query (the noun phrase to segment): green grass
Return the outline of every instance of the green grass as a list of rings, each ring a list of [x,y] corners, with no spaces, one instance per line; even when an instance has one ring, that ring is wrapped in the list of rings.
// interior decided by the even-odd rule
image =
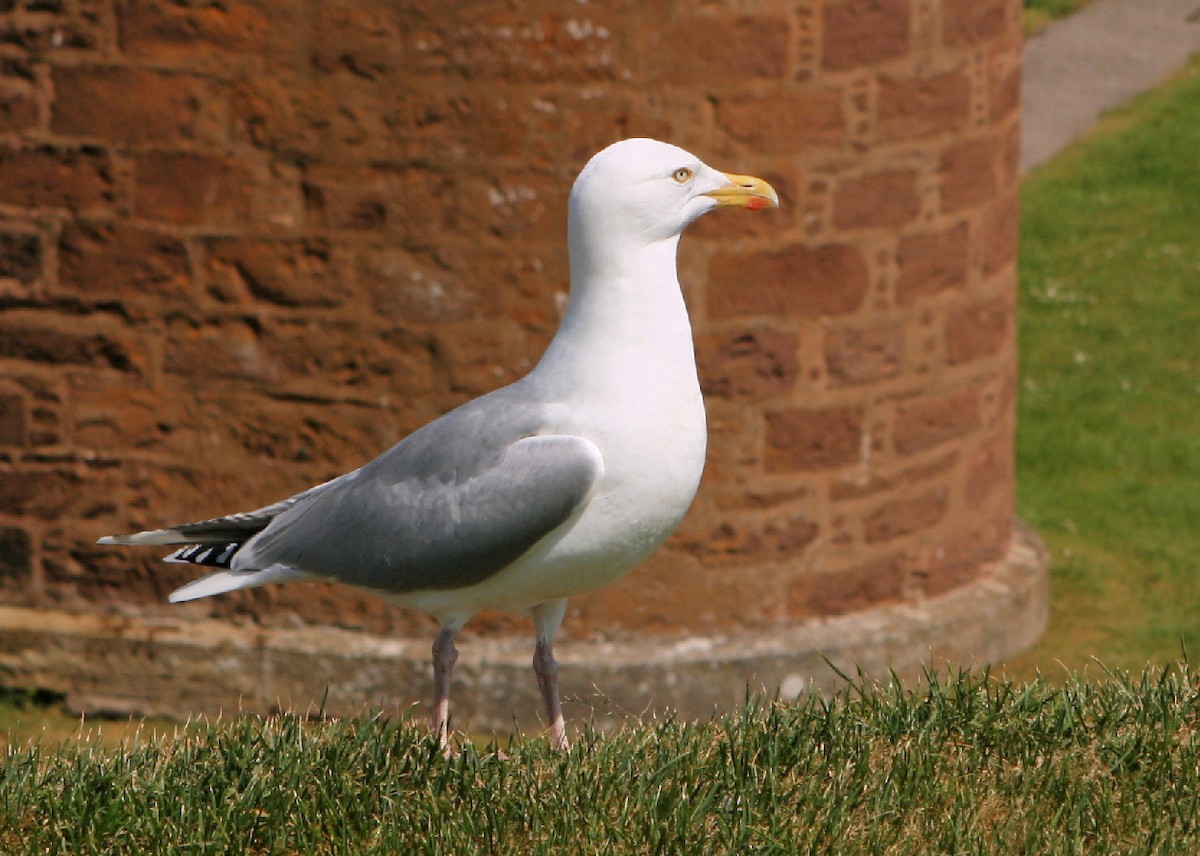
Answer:
[[[1025,0],[1024,20],[1026,33],[1032,33],[1054,20],[1066,16],[1092,0]]]
[[[1173,83],[1111,119],[1097,133],[1025,180],[1022,199],[1019,333],[1022,364],[1017,441],[1018,509],[1045,537],[1053,552],[1051,629],[1040,646],[1020,662],[1047,664],[1058,658],[1070,668],[1081,668],[1092,655],[1130,670],[1179,655],[1180,644],[1200,649],[1200,156],[1200,62]]]
[[[0,768],[0,848],[6,853],[118,854],[567,853],[760,853],[919,854],[932,853],[1188,853],[1200,851],[1200,684],[1185,667],[1094,684],[1022,685],[967,674],[933,680],[920,690],[854,688],[829,700],[751,706],[715,722],[631,727],[612,737],[585,736],[568,755],[555,754],[540,739],[512,746],[506,759],[472,749],[445,761],[424,728],[370,717],[312,724],[292,716],[219,722],[175,739],[134,740],[120,753],[76,742],[63,747],[10,749]]]

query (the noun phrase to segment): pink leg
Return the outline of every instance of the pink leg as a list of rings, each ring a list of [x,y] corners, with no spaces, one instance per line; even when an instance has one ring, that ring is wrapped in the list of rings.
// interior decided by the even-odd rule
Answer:
[[[439,632],[433,644],[434,695],[432,729],[436,735],[441,747],[447,750],[449,741],[449,695],[452,670],[458,658],[458,652],[454,644],[454,638],[458,630],[458,627],[443,627]]]
[[[537,632],[537,639],[533,661],[533,666],[542,697],[548,730],[548,738],[554,749],[565,750],[569,748],[558,687],[558,664],[553,653],[553,641],[565,613],[566,599],[539,605],[531,611]]]
[[[565,724],[561,708],[561,701],[558,688],[558,664],[554,657],[552,641],[538,638],[533,661],[533,666],[542,696],[548,729],[548,739],[554,748],[564,750],[569,749],[569,742],[565,732]]]

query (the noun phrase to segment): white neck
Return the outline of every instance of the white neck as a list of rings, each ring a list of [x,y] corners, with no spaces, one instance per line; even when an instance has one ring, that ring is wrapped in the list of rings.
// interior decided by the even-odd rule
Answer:
[[[677,279],[675,257],[679,237],[675,236],[621,252],[615,247],[583,247],[581,241],[571,240],[571,291],[561,327],[534,372],[556,382],[557,395],[568,398],[617,383],[627,389],[636,388],[649,395],[699,396],[690,323]]]

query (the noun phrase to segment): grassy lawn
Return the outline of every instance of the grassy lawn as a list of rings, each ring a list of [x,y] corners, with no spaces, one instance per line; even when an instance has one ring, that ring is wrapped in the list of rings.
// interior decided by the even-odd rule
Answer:
[[[1054,20],[1068,15],[1092,0],[1025,0],[1025,30],[1027,34],[1034,32]]]
[[[312,724],[290,716],[264,720],[246,717],[173,739],[133,740],[120,753],[75,743],[62,750],[11,749],[0,768],[0,851],[7,853],[117,854],[570,853],[775,853],[904,854],[949,853],[1192,853],[1200,851],[1200,740],[1200,684],[1184,669],[1098,684],[1016,685],[981,676],[945,678],[918,692],[864,690],[798,704],[757,706],[707,724],[663,722],[604,738],[586,735],[568,755],[554,754],[541,739],[511,746],[505,759],[471,749],[447,762],[422,727],[370,718]]]
[[[1200,646],[1200,156],[1200,63],[1196,63],[1175,82],[1109,119],[1094,135],[1025,180],[1022,196],[1020,346],[1022,366],[1017,452],[1018,512],[1041,532],[1054,552],[1051,630],[1041,644],[1013,666],[1052,668],[1056,659],[1072,669],[1083,668],[1090,657],[1135,670],[1148,661],[1162,663]]]

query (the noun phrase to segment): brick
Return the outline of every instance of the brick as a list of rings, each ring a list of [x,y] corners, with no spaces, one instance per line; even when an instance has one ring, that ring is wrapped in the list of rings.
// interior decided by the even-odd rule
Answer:
[[[116,607],[127,612],[162,605],[174,584],[181,584],[195,573],[184,566],[163,565],[153,551],[114,550],[86,542],[75,533],[55,528],[43,539],[42,552],[43,585],[47,599],[77,611],[106,611]]]
[[[51,128],[56,133],[124,143],[137,143],[190,140],[196,138],[203,92],[200,82],[195,77],[146,69],[103,66],[58,66],[53,69],[52,76],[55,95],[51,113]]]
[[[708,396],[741,400],[754,400],[785,392],[792,388],[799,372],[798,351],[799,340],[796,335],[763,328],[730,334],[700,336],[697,342],[697,359],[702,388]]]
[[[716,80],[782,79],[787,71],[789,28],[786,19],[744,16],[735,18],[680,16],[665,27],[629,28],[626,36],[631,41],[627,52],[632,72],[640,85],[694,85]]]
[[[798,147],[839,147],[848,140],[848,123],[841,91],[836,89],[803,89],[798,91],[716,97],[714,101],[718,126],[733,139],[758,152],[792,154]]]
[[[433,170],[407,168],[403,169],[353,168],[315,166],[305,170],[303,187],[308,220],[331,229],[393,235],[409,244],[424,244],[435,240],[445,231],[454,229],[455,209],[461,205],[481,203],[480,199],[465,200],[456,196],[457,189],[449,178]]]
[[[449,217],[451,228],[462,234],[488,234],[508,241],[525,241],[542,238],[547,227],[560,228],[566,219],[569,184],[556,175],[544,175],[515,167],[487,177],[472,170],[460,171],[453,184],[455,193],[449,200]],[[431,203],[428,217],[436,216],[437,210]]]
[[[1019,45],[999,52],[992,56],[988,65],[988,104],[990,121],[995,124],[1005,120],[1016,113],[1020,104],[1021,82],[1021,64],[1022,56]]]
[[[266,359],[276,365],[287,366],[297,388],[317,393],[325,384],[343,390],[376,386],[385,390],[402,380],[406,396],[417,396],[434,391],[433,356],[426,338],[413,335],[402,329],[377,333],[366,330],[360,318],[344,320],[308,318],[293,324],[271,324],[259,334],[259,344]]]
[[[25,444],[27,435],[27,416],[24,396],[18,393],[0,392],[0,445],[13,446],[21,446]]]
[[[1016,187],[1020,184],[1021,127],[1017,121],[1009,122],[1006,128],[1002,130],[998,140],[999,155],[998,188]]]
[[[375,80],[393,75],[404,59],[406,35],[404,26],[396,11],[382,4],[366,5],[321,4],[315,11],[314,31],[322,34],[313,46],[311,60],[315,69],[327,73],[343,72],[367,80]]]
[[[903,560],[899,557],[890,557],[855,567],[822,573],[803,578],[788,588],[788,612],[795,617],[837,615],[861,610],[900,600],[904,593],[905,573]]]
[[[1017,252],[1019,225],[1019,203],[1016,187],[1010,189],[992,204],[984,216],[980,237],[983,247],[983,274],[989,277],[1014,264]]]
[[[1005,23],[1009,0],[944,0],[942,7],[943,42],[947,47],[958,48],[974,46],[1007,34],[1008,30]]]
[[[58,245],[59,283],[61,287],[85,295],[108,295],[136,293],[179,297],[187,293],[191,281],[186,250],[177,238],[124,224],[73,220],[63,228]]]
[[[39,147],[30,149],[0,149],[0,203],[26,207],[66,208],[71,210],[90,209],[109,205],[113,199],[113,180],[109,159],[96,148],[70,149]]]
[[[113,485],[115,481],[111,472],[99,477],[87,478],[71,469],[51,469],[14,470],[6,472],[0,478],[0,514],[54,519],[63,517],[90,518],[115,511]]]
[[[765,417],[766,425],[764,459],[764,467],[767,472],[800,472],[824,470],[855,463],[860,459],[863,435],[863,410],[858,407],[833,407],[813,409],[799,408],[766,413]]]
[[[32,540],[27,531],[19,527],[3,526],[0,530],[0,588],[22,588],[30,582],[32,571]]]
[[[366,300],[378,315],[389,318],[404,318],[407,323],[429,325],[503,316],[503,297],[488,278],[463,274],[456,266],[470,263],[462,258],[453,260],[413,253],[393,247],[370,248],[359,250],[356,260],[356,278]]]
[[[721,492],[716,498],[715,507],[723,511],[766,510],[788,505],[812,496],[812,490],[807,485],[797,485],[775,490],[758,488],[753,485],[745,486],[738,485],[731,489]]]
[[[917,173],[913,170],[887,170],[839,181],[834,196],[833,222],[836,228],[845,230],[862,228],[883,227],[894,229],[905,225],[919,216],[920,200],[916,185]]]
[[[123,378],[71,377],[71,408],[72,440],[77,446],[90,449],[162,449],[164,438],[180,429],[180,409],[174,402],[164,403],[164,393],[129,384]]]
[[[960,456],[955,450],[930,461],[903,469],[899,473],[882,475],[877,472],[867,474],[857,473],[836,480],[831,483],[829,491],[830,498],[836,502],[858,500],[901,488],[910,488],[939,477],[948,472],[958,463]]]
[[[930,298],[947,291],[961,291],[967,286],[969,265],[969,231],[966,223],[960,223],[944,231],[916,235],[904,238],[899,243],[897,254],[898,273],[896,287],[897,302],[906,307],[921,299]]]
[[[29,325],[14,319],[0,325],[0,359],[16,359],[43,364],[83,365],[126,370],[133,370],[137,361],[125,343],[111,336],[100,333],[85,333],[65,332],[55,328]]]
[[[32,57],[11,56],[0,57],[0,78],[6,78],[12,81],[17,81],[31,84],[37,80],[37,74]],[[2,5],[0,5],[0,11],[3,11]]]
[[[978,508],[993,497],[998,491],[1005,491],[1006,495],[1012,491],[1014,479],[1014,467],[1012,437],[1007,433],[984,447],[969,458],[965,494],[968,505],[973,508]]]
[[[296,103],[301,95],[290,90],[282,80],[255,79],[237,81],[229,89],[230,133],[235,142],[248,144],[277,153],[308,151],[311,147],[312,125],[317,119],[308,120]],[[332,102],[325,107],[335,107]]]
[[[473,79],[499,78],[508,82],[531,83],[593,82],[610,79],[616,75],[614,52],[622,46],[613,37],[614,33],[635,31],[636,25],[630,27],[630,17],[637,14],[635,9],[602,9],[598,7],[564,13],[556,7],[538,17],[516,9],[507,10],[489,6],[485,14],[468,13],[465,20],[444,19],[447,24],[428,32],[432,17],[427,17],[421,22],[427,30],[418,38],[435,49],[420,51],[419,65],[440,64],[447,72]],[[654,23],[662,27],[664,19],[655,15]]]
[[[742,563],[753,561],[775,561],[796,557],[818,537],[820,526],[803,515],[764,520],[758,515],[732,515],[716,523],[691,521],[673,541],[673,545],[692,556],[708,561],[723,561],[736,560]]]
[[[826,69],[838,71],[865,65],[873,65],[904,56],[910,49],[910,0],[845,0],[826,4],[823,11],[823,24],[824,38],[822,63]]]
[[[282,15],[270,20],[262,11],[248,4],[216,4],[188,5],[160,0],[119,0],[117,6],[119,47],[128,56],[171,62],[207,65],[244,61],[245,55],[259,53],[272,36],[288,29],[288,19]]]
[[[709,270],[709,311],[713,317],[720,318],[758,315],[816,318],[852,313],[860,307],[869,285],[869,273],[865,259],[856,247],[846,244],[827,244],[814,247],[795,245],[779,250],[754,253],[719,253],[712,259]]]
[[[39,117],[37,103],[34,97],[29,93],[0,90],[0,132],[14,132],[32,129],[37,126]]]
[[[0,45],[11,45],[34,55],[43,56],[62,49],[91,50],[101,46],[104,40],[105,14],[96,12],[92,3],[71,4],[74,8],[63,8],[67,4],[53,3],[38,9],[29,8],[32,4],[26,4],[25,14],[19,14],[0,19]],[[5,10],[0,3],[0,12]]]
[[[1008,548],[1012,533],[1011,502],[1001,511],[974,509],[969,523],[964,523],[960,529],[937,541],[925,551],[930,556],[921,568],[914,570],[914,581],[918,583],[926,597],[934,597],[967,584],[978,578],[989,563],[1002,559]]]
[[[565,242],[557,241],[550,243],[534,242],[522,244],[520,251],[512,252],[516,247],[459,245],[449,241],[432,258],[433,267],[423,265],[417,268],[418,279],[414,280],[411,269],[391,284],[392,295],[387,301],[396,300],[398,292],[414,289],[404,299],[425,302],[426,312],[435,311],[431,302],[445,299],[450,316],[465,310],[470,317],[503,317],[530,331],[550,336],[557,330],[568,288],[569,267]],[[438,289],[430,288],[425,273],[443,283]]]
[[[878,543],[890,541],[934,526],[945,516],[947,505],[947,492],[945,488],[938,488],[913,496],[908,496],[885,503],[864,518],[864,537],[868,543]]]
[[[436,368],[446,377],[450,391],[475,397],[491,391],[515,380],[530,369],[533,351],[522,332],[513,324],[502,321],[477,322],[467,321],[443,326],[433,337],[432,349]]]
[[[902,369],[905,344],[904,327],[898,323],[872,327],[861,327],[827,330],[825,341],[825,359],[828,377],[837,386],[876,382],[898,375]]]
[[[942,211],[955,212],[987,202],[994,198],[998,190],[996,170],[999,155],[997,141],[991,138],[983,138],[951,146],[943,152],[939,160],[939,173]]]
[[[924,399],[902,406],[897,412],[893,432],[893,445],[900,454],[910,454],[922,451],[975,431],[982,425],[977,392],[974,388],[966,388],[953,393],[935,398]]]
[[[793,517],[770,521],[764,527],[764,541],[769,552],[780,558],[797,557],[811,544],[815,541],[820,533],[820,525],[804,516]]]
[[[174,325],[168,330],[163,347],[164,353],[163,370],[169,374],[204,379],[229,379],[258,380],[279,376],[280,368],[263,353],[256,330],[249,324],[232,320],[227,322],[199,325],[180,323]]]
[[[885,76],[879,81],[876,133],[877,138],[884,142],[918,139],[942,134],[959,132],[967,127],[970,114],[971,82],[963,71],[956,71],[937,75],[905,78]]]
[[[993,355],[1013,345],[1013,309],[1008,298],[999,298],[986,302],[958,308],[948,313],[945,324],[945,334],[947,361],[952,365],[957,365]]]
[[[31,284],[40,278],[42,267],[41,239],[35,234],[30,234],[0,231],[0,279],[9,278],[26,285]]]
[[[138,218],[181,224],[226,224],[245,223],[251,220],[249,208],[249,189],[254,180],[241,163],[232,159],[182,152],[152,152],[137,156],[134,161],[134,213]]]
[[[232,238],[210,240],[205,268],[210,290],[227,297],[242,294],[267,303],[290,307],[328,307],[341,305],[352,291],[347,282],[349,260],[327,240],[315,238],[300,240],[253,240]]]

